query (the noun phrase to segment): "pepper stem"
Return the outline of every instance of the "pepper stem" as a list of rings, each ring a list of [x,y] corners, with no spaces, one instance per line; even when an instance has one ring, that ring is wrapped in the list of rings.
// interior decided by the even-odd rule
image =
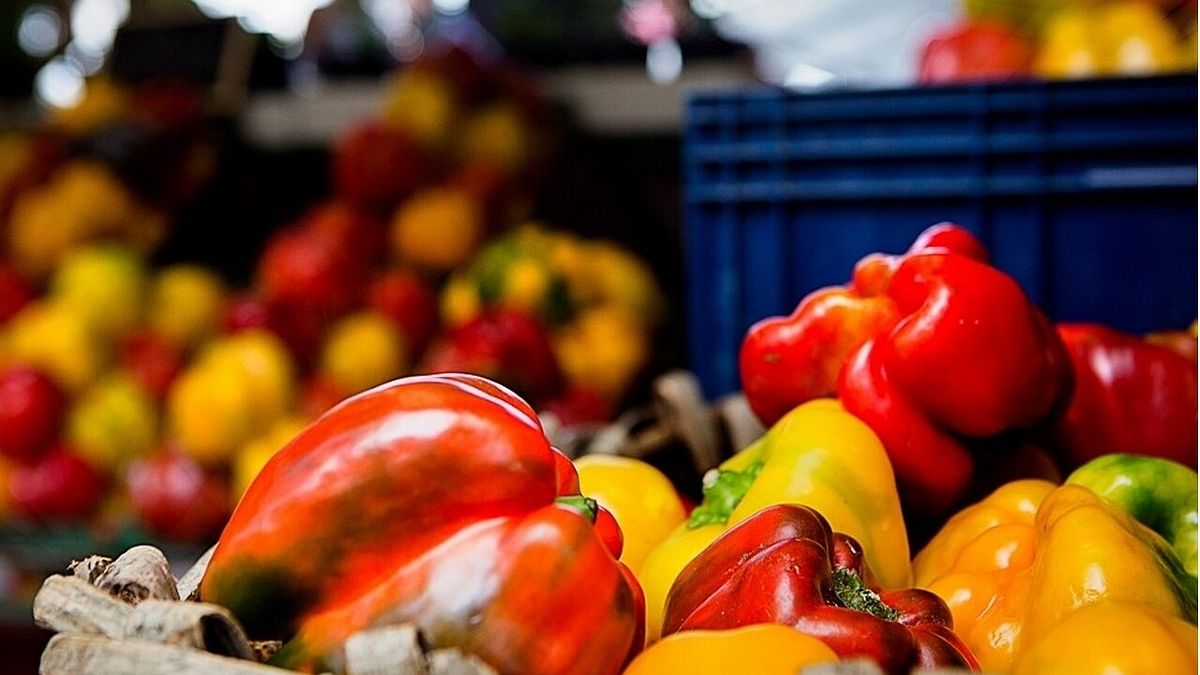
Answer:
[[[577,511],[591,522],[595,523],[598,511],[598,505],[596,500],[582,495],[570,495],[556,498],[555,503],[569,507]]]
[[[706,475],[703,490],[703,502],[693,510],[688,522],[688,529],[696,529],[706,525],[727,523],[733,511],[742,500],[754,482],[763,465],[762,462],[755,462],[742,471],[717,470]]]
[[[890,621],[895,621],[899,619],[900,615],[898,611],[884,603],[878,594],[866,586],[859,575],[847,569],[842,568],[832,571],[833,590],[838,599],[845,607],[862,612]]]

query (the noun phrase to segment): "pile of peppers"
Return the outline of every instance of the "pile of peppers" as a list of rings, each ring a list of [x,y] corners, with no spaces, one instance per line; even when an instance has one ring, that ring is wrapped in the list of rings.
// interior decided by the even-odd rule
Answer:
[[[1197,671],[1197,387],[1195,334],[1138,338],[1095,325],[1052,325],[965,229],[945,224],[928,229],[903,256],[873,254],[860,260],[848,285],[813,292],[790,317],[769,318],[749,330],[740,355],[745,392],[769,431],[704,476],[703,501],[686,515],[672,484],[647,463],[595,459],[581,463],[591,495],[581,494],[579,472],[545,437],[536,413],[515,394],[480,376],[445,374],[402,379],[352,397],[326,413],[278,453],[250,486],[219,541],[200,589],[201,599],[229,606],[253,638],[284,641],[272,664],[308,672],[345,670],[344,643],[362,629],[398,623],[413,623],[432,647],[457,647],[503,674],[792,673],[807,665],[864,657],[894,675],[926,667],[1024,675]],[[964,509],[983,472],[1005,472],[1025,454],[1045,450],[1052,480],[1014,479]],[[913,560],[902,506],[942,526]],[[633,535],[628,553],[614,512]]]

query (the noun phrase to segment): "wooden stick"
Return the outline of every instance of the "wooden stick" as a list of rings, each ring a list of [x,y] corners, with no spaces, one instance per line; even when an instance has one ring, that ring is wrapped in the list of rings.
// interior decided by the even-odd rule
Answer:
[[[495,670],[474,655],[464,654],[456,649],[442,649],[431,652],[428,656],[429,675],[497,675]]]
[[[96,585],[100,588],[131,604],[136,604],[148,598],[167,600],[179,600],[178,590],[168,562],[165,556],[158,548],[143,545],[133,547],[111,562],[97,578]]]
[[[427,675],[426,661],[416,629],[411,625],[383,627],[361,631],[350,637],[344,646],[346,675]]]
[[[296,675],[289,671],[249,661],[220,656],[201,651],[138,640],[115,640],[94,636],[58,634],[51,639],[42,656],[40,670],[41,675],[125,675],[132,672],[142,675],[267,675]]]
[[[96,634],[119,639],[124,635],[126,621],[133,610],[131,606],[94,587],[81,578],[52,575],[46,579],[34,600],[33,611],[35,624],[62,633]]]
[[[147,599],[136,606],[128,618],[125,627],[125,637],[204,650],[216,654],[251,660],[257,660],[240,625],[227,609],[214,604]]]
[[[199,587],[216,548],[215,545],[207,550],[179,579],[177,584],[178,598],[186,600],[199,600]]]

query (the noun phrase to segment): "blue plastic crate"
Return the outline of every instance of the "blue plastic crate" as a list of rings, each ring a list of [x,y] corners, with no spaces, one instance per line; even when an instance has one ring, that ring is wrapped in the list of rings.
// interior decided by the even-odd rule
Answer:
[[[690,360],[710,396],[738,389],[737,353],[746,328],[762,317],[790,312],[803,296],[818,287],[845,282],[858,258],[873,251],[902,252],[925,226],[949,219],[979,234],[999,267],[1009,272],[1055,321],[1097,321],[1136,332],[1187,326],[1197,312],[1197,80],[1191,75],[1137,79],[991,85],[808,94],[759,89],[693,95],[688,101],[683,156]]]

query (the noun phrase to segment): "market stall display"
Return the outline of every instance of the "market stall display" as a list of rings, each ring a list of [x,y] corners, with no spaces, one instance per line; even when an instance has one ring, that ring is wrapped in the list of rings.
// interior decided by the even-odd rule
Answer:
[[[39,101],[63,103],[37,127],[0,134],[0,639],[9,672],[294,675],[643,675],[661,673],[1135,675],[1197,672],[1197,435],[1195,4],[1190,0],[1057,0],[1045,3],[936,0],[887,7],[848,27],[846,2],[734,3],[641,0],[555,9],[549,31],[608,26],[564,54],[591,54],[619,28],[645,62],[631,71],[677,93],[688,36],[769,34],[742,70],[797,87],[691,93],[679,136],[651,139],[572,124],[559,94],[598,71],[522,73],[492,34],[521,34],[540,3],[340,1],[261,17],[246,7],[185,6],[128,20],[142,50],[117,49],[129,5],[76,0],[61,7],[36,4],[18,19],[25,54],[42,53],[42,73],[80,76],[37,85]],[[137,54],[158,53],[170,17],[224,36],[195,85],[158,79]],[[265,99],[249,73],[263,48],[288,72]],[[637,173],[657,141],[668,184]],[[110,28],[94,59],[85,58],[90,16]],[[909,87],[847,91],[834,83],[895,81]],[[333,82],[335,72],[378,75],[387,63],[397,68],[377,80]],[[655,203],[641,219],[624,202],[646,192]],[[870,55],[852,53],[883,32],[894,37]],[[310,17],[307,31],[287,26],[283,14]],[[623,74],[597,88],[618,100]],[[271,135],[281,119],[304,132]],[[275,41],[245,34],[260,21]],[[523,46],[545,50],[549,32]]]
[[[92,80],[80,104],[61,113],[36,134],[6,136],[3,210],[7,257],[0,267],[2,305],[0,395],[3,516],[0,531],[12,572],[2,594],[15,608],[27,603],[37,582],[59,562],[97,549],[112,552],[148,537],[185,561],[215,537],[260,469],[309,422],[352,394],[413,372],[467,371],[484,374],[512,386],[561,424],[600,423],[613,418],[648,361],[650,340],[664,310],[658,284],[644,263],[614,243],[585,238],[528,221],[528,208],[555,132],[539,93],[507,66],[486,68],[460,51],[418,61],[392,81],[379,118],[353,126],[333,145],[330,172],[331,193],[265,239],[248,288],[229,284],[221,271],[193,263],[161,264],[158,256],[172,221],[218,167],[205,136],[207,120],[192,89]],[[553,293],[562,311],[539,313],[528,299]],[[551,266],[530,264],[551,246],[559,259]],[[510,250],[520,250],[519,264],[504,262]]]

